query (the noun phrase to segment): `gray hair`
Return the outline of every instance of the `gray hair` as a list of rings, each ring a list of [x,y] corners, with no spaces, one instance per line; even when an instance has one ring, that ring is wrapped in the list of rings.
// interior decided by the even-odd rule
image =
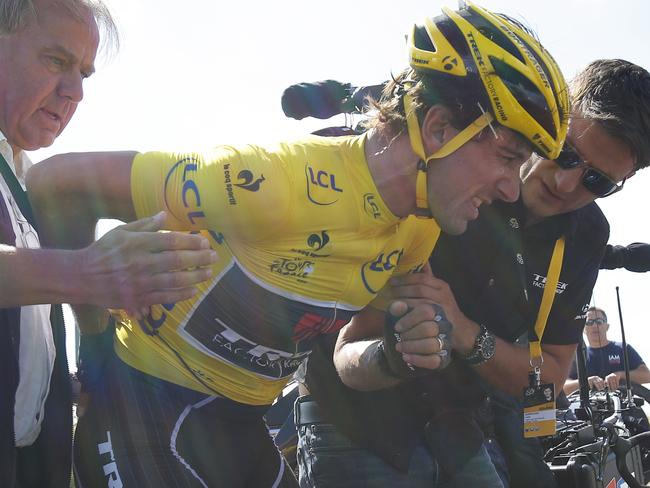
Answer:
[[[119,38],[117,26],[107,6],[100,0],[48,0],[52,3],[67,9],[74,16],[82,20],[86,9],[91,12],[101,32],[101,48],[111,52],[119,48]],[[20,30],[38,13],[34,0],[1,0],[0,5],[0,36],[10,35]]]

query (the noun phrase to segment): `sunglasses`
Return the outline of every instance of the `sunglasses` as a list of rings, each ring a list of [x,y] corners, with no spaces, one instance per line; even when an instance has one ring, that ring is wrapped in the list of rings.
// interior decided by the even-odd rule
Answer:
[[[625,178],[622,182],[618,183],[613,180],[609,176],[597,169],[587,164],[583,160],[569,144],[565,144],[558,157],[553,161],[563,169],[569,169],[584,168],[582,178],[582,185],[589,191],[598,197],[606,197],[620,191],[625,183]]]
[[[601,318],[597,318],[595,319],[587,319],[585,323],[587,326],[598,325],[603,325],[607,322],[603,319]]]

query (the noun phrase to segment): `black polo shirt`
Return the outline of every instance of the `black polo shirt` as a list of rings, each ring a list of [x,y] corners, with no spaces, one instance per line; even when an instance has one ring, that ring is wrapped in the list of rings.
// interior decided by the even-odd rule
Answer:
[[[556,240],[564,234],[566,242],[563,262],[556,293],[542,341],[551,344],[574,344],[580,341],[585,316],[609,234],[608,222],[595,202],[574,212],[545,219],[534,225],[526,226],[523,203],[494,202],[493,206],[482,208],[480,218],[470,223],[467,232],[459,236],[442,235],[430,259],[433,274],[449,283],[460,308],[469,318],[484,325],[496,335],[509,342],[513,342],[533,327],[541,302],[549,266]]]
[[[430,261],[434,275],[449,283],[460,308],[468,317],[483,324],[500,338],[512,342],[533,328],[543,292],[543,287],[556,240],[563,234],[566,238],[565,253],[556,295],[542,342],[557,344],[573,344],[579,341],[588,304],[609,235],[609,226],[600,209],[593,204],[572,213],[548,219],[526,228],[522,202],[511,204],[501,202],[482,209],[480,217],[469,225],[467,232],[459,236],[441,235]],[[484,395],[483,382],[472,368],[457,359],[445,370],[404,383],[395,388],[376,392],[360,392],[349,389],[340,381],[332,362],[333,338],[321,337],[308,361],[306,383],[325,416],[356,443],[371,450],[399,469],[407,469],[411,453],[427,422],[431,420],[441,435],[432,440],[431,448],[443,470],[452,471],[473,453],[482,443],[480,429],[471,430],[472,408],[478,406]],[[460,439],[462,445],[455,446],[450,440]]]

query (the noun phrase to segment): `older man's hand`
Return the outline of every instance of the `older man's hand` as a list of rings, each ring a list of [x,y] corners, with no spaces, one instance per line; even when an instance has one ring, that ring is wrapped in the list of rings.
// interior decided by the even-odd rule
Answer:
[[[137,315],[145,315],[150,305],[165,303],[173,303],[190,298],[197,292],[196,285],[212,277],[211,265],[217,261],[217,253],[211,249],[208,239],[200,235],[177,232],[157,232],[164,228],[165,214],[162,213],[117,227],[83,250],[79,265],[86,290],[83,297],[85,303],[111,308],[121,308]]]

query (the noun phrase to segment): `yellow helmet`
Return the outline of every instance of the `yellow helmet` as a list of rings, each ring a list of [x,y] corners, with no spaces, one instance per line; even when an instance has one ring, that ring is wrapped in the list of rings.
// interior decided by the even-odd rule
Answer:
[[[417,215],[430,217],[427,194],[427,166],[430,160],[445,157],[464,144],[494,120],[524,136],[544,158],[555,159],[559,154],[566,137],[570,107],[567,84],[557,64],[536,38],[517,22],[503,15],[493,13],[469,2],[461,0],[462,7],[458,12],[445,7],[441,16],[426,19],[423,24],[414,26],[408,40],[410,65],[413,70],[424,75],[438,73],[457,78],[469,92],[478,94],[476,102],[481,113],[476,119],[433,155],[427,156],[424,151],[416,112],[411,95],[404,94],[404,106],[411,145],[420,159],[416,184]],[[469,111],[476,111],[477,107],[464,107]]]
[[[568,127],[569,99],[566,82],[557,64],[536,38],[515,21],[502,15],[493,13],[469,2],[463,2],[465,6],[457,12],[445,7],[441,16],[426,19],[423,25],[415,25],[409,37],[410,67],[419,72],[436,71],[463,78],[474,78],[480,91],[485,92],[486,110],[490,108],[493,116],[500,124],[521,134],[536,148],[537,152],[550,159],[556,158],[562,148]]]

